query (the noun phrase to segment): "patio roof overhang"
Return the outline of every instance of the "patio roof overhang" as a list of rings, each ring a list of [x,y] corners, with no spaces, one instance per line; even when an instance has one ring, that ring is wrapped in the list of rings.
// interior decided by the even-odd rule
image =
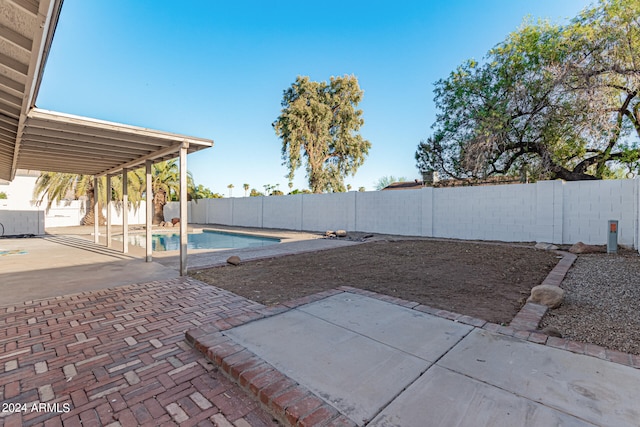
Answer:
[[[98,177],[106,175],[108,186],[112,175],[121,172],[125,180],[125,171],[144,164],[146,170],[147,194],[151,194],[151,163],[180,157],[180,223],[180,274],[186,274],[187,228],[186,176],[186,154],[213,146],[213,140],[187,136],[45,110],[36,108],[36,99],[60,14],[63,0],[0,0],[0,179],[12,181],[18,169],[94,175],[94,186],[98,185]],[[151,197],[146,198],[147,215],[147,261],[151,261]],[[107,220],[107,247],[111,244],[111,223]],[[124,242],[126,241],[128,224],[123,218]],[[98,243],[97,217],[93,236]],[[97,198],[94,198],[96,217],[98,211]],[[123,251],[128,250],[125,242]]]
[[[156,162],[177,157],[181,147],[185,145],[189,153],[213,146],[213,140],[192,137],[127,125],[54,112],[34,108],[28,114],[23,131],[17,155],[17,168],[25,169],[73,173],[98,176],[115,173],[125,168],[129,169],[144,165],[146,159]]]
[[[36,98],[62,6],[62,0],[0,0],[0,96],[0,179],[13,180],[18,169],[73,173],[98,176],[115,173],[125,168],[132,168],[144,164],[146,160],[161,161],[177,157],[181,147],[186,147],[189,153],[213,146],[213,140],[187,136],[44,110],[35,107]]]

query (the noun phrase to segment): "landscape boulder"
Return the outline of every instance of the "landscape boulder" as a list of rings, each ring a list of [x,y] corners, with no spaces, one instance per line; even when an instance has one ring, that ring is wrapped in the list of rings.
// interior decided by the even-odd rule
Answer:
[[[560,338],[563,338],[562,333],[557,329],[551,326],[546,326],[548,327],[543,328],[541,332],[549,336]]]
[[[227,263],[232,265],[237,266],[241,264],[241,259],[237,256],[233,255],[235,256],[231,256],[227,259]]]
[[[171,222],[174,226],[180,222],[180,218],[176,217],[175,217],[171,219]]]
[[[602,253],[606,252],[606,246],[602,245],[587,245],[582,242],[578,242],[569,248],[569,252],[576,254]]]
[[[337,230],[335,234],[336,234],[337,237],[345,237],[347,236],[347,232],[344,230]]]
[[[563,300],[564,294],[564,290],[558,286],[552,285],[539,285],[532,288],[530,297],[526,301],[547,306],[550,308],[556,308],[560,306]]]

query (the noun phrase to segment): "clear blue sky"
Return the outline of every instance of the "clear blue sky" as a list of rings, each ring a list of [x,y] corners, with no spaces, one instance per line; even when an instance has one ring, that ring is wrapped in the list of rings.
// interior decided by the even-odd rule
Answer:
[[[228,197],[227,184],[234,184],[233,196],[242,196],[244,182],[262,191],[265,184],[279,185],[287,193],[286,167],[282,166],[281,143],[270,126],[280,113],[282,93],[301,74],[316,80],[327,80],[332,76],[355,74],[365,94],[360,106],[366,123],[360,133],[373,144],[367,159],[354,177],[348,177],[345,183],[372,190],[378,178],[389,175],[419,178],[413,155],[419,142],[427,137],[436,114],[432,85],[468,58],[482,59],[488,50],[518,28],[526,16],[564,23],[592,2],[587,0],[493,0],[351,1],[342,2],[266,1],[65,0],[37,102],[40,108],[213,139],[215,147],[189,156],[188,167],[197,182]],[[296,172],[294,188],[307,188],[304,167]]]

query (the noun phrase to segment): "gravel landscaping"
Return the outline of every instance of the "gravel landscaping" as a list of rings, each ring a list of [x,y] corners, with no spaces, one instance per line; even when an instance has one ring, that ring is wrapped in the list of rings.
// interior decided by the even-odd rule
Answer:
[[[626,250],[617,255],[609,254],[580,254],[562,283],[562,287],[565,291],[565,300],[560,308],[548,311],[540,327],[552,327],[558,330],[564,338],[586,343],[596,344],[611,349],[634,354],[640,354],[640,257],[636,251]]]

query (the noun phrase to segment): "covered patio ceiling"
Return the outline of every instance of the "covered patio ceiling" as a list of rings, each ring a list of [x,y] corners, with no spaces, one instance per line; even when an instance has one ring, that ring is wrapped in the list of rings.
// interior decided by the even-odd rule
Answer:
[[[126,167],[130,169],[144,164],[146,160],[161,161],[177,157],[180,148],[185,142],[189,153],[213,146],[212,140],[186,136],[54,112],[34,108],[28,113],[18,152],[17,167],[21,169],[43,170],[47,171],[75,173],[98,176],[115,173]]]
[[[115,173],[125,168],[132,168],[143,164],[148,160],[156,162],[177,157],[181,147],[185,147],[189,153],[213,146],[213,140],[187,136],[44,110],[36,108],[36,98],[62,6],[62,0],[0,0],[0,179],[13,180],[18,169],[73,173],[98,176]]]
[[[107,188],[113,174],[120,172],[126,181],[126,171],[144,164],[146,172],[146,193],[151,195],[151,163],[180,157],[180,218],[185,220],[180,222],[180,275],[186,275],[187,239],[187,197],[181,197],[187,193],[186,154],[213,146],[213,140],[187,136],[45,110],[36,108],[36,99],[64,0],[0,0],[0,179],[12,181],[18,169],[94,175],[94,187],[98,186],[98,177],[107,175]],[[151,228],[152,198],[147,196],[146,243],[147,261],[151,261]],[[123,223],[123,252],[127,252],[128,224],[124,214]],[[107,207],[107,247],[111,244],[110,200]],[[98,202],[94,197],[95,222],[94,239],[98,243]],[[125,189],[124,202],[128,198]]]

